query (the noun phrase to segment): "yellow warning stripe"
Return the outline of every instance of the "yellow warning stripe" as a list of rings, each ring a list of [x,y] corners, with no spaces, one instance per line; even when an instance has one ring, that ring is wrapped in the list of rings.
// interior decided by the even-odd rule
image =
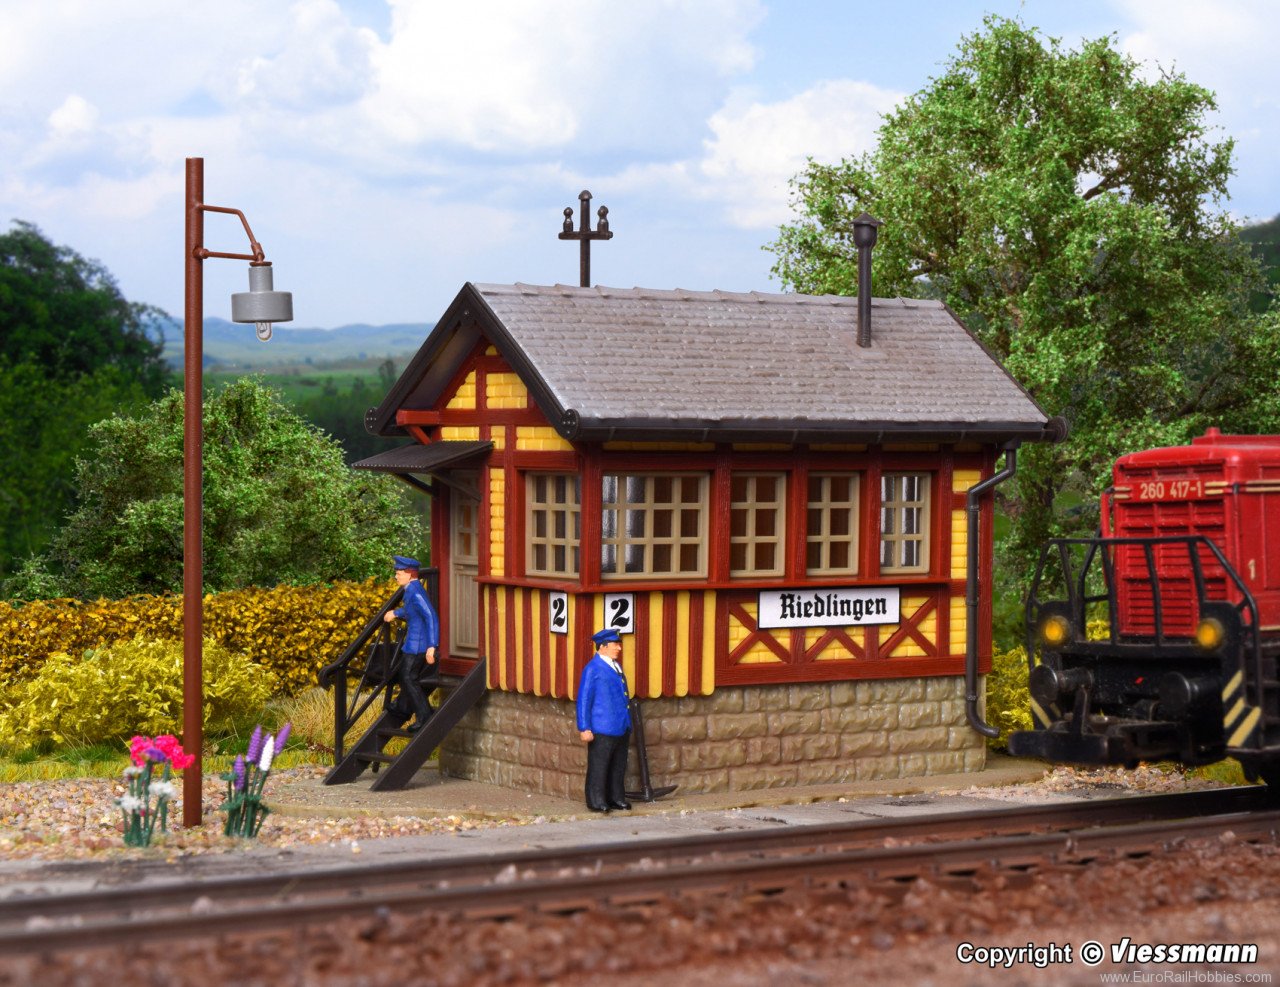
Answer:
[[[1243,699],[1238,699],[1234,705],[1224,718],[1224,729],[1230,729],[1232,725],[1240,716],[1246,707]]]
[[[1252,733],[1261,716],[1261,709],[1254,707],[1241,725],[1230,737],[1227,743],[1227,747],[1239,747]]]
[[[1030,701],[1031,711],[1035,720],[1044,727],[1049,727],[1051,722],[1048,715],[1036,701],[1033,697]]]
[[[1222,689],[1222,698],[1224,703],[1228,700],[1232,693],[1236,691],[1242,683],[1243,677],[1243,672],[1239,669]]]

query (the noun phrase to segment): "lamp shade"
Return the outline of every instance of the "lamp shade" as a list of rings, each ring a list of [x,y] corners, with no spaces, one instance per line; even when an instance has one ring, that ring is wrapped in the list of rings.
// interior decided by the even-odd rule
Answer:
[[[291,293],[274,291],[271,263],[250,264],[249,271],[250,292],[232,294],[232,321],[239,323],[270,323],[291,321],[293,317]]]

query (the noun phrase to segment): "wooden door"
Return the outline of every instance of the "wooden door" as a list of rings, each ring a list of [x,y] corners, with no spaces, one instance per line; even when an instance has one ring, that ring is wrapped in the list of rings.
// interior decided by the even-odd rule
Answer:
[[[478,536],[479,501],[465,495],[455,487],[451,492],[450,529],[451,546],[450,557],[450,655],[467,658],[478,658],[479,630],[478,593],[477,581],[479,552]],[[474,475],[460,478],[475,481]]]

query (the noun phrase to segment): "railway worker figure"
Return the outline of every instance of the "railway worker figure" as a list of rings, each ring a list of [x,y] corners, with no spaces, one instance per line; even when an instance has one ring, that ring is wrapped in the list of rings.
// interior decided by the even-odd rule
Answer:
[[[389,623],[400,617],[407,622],[407,630],[401,651],[401,662],[398,676],[401,688],[390,709],[406,720],[412,712],[415,722],[407,728],[411,733],[421,729],[431,715],[432,711],[420,682],[424,657],[426,665],[435,665],[439,639],[439,622],[435,611],[419,579],[419,562],[414,558],[397,555],[393,557],[396,582],[405,589],[401,607],[385,614],[383,619]]]
[[[626,679],[620,663],[622,641],[618,631],[610,628],[599,631],[592,638],[596,647],[595,655],[584,667],[576,699],[577,723],[581,739],[588,744],[585,789],[586,806],[593,812],[606,812],[612,809],[631,809],[624,788],[631,724]]]

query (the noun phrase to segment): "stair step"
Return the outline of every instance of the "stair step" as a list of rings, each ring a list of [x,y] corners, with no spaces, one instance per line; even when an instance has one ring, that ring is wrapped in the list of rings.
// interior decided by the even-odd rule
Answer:
[[[379,737],[393,738],[391,737],[412,738],[416,734],[406,729],[399,727],[380,728],[377,732]]]
[[[360,760],[368,762],[374,762],[390,764],[395,762],[396,756],[379,753],[357,753],[355,756]]]

